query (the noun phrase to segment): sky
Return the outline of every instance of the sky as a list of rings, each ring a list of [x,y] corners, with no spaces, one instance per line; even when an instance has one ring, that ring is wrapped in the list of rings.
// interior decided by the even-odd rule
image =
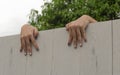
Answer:
[[[41,7],[44,3],[46,1],[40,0],[0,0],[0,37],[8,36],[13,35],[20,34],[21,28],[22,26],[28,22],[28,16],[30,12],[31,9],[35,9],[39,10],[40,13],[41,11]],[[48,1],[50,0],[46,0]]]

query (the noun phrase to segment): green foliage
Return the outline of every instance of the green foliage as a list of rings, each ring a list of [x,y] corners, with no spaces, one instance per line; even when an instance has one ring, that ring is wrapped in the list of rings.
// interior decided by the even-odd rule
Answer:
[[[63,27],[69,22],[74,20],[85,14],[88,15],[89,15],[94,18],[98,21],[103,21],[116,19],[120,18],[120,0],[52,0],[52,2],[45,2],[43,6],[42,7],[42,14],[38,14],[38,10],[36,10],[32,9],[29,17],[29,23],[34,26],[35,26],[40,30],[50,29],[54,28]]]

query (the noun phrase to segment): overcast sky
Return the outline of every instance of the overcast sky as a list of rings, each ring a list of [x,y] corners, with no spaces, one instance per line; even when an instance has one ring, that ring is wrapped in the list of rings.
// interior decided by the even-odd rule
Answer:
[[[44,4],[44,1],[42,0],[0,0],[0,37],[11,35],[19,34],[21,29],[21,26],[26,23],[27,23],[28,19],[28,15],[30,12],[30,10],[34,8],[35,9],[41,10],[41,7],[40,6]]]

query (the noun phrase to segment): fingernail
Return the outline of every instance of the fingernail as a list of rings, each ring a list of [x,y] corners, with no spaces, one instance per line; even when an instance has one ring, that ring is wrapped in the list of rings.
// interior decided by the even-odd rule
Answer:
[[[80,42],[80,47],[82,47],[82,44]]]
[[[87,42],[87,39],[85,39],[85,42]]]
[[[29,53],[30,56],[32,56],[32,53]]]
[[[38,51],[39,51],[39,48],[35,49]]]
[[[77,49],[77,46],[73,47],[76,49]]]
[[[37,39],[39,37],[37,36],[34,38]]]
[[[27,53],[25,53],[25,56],[27,56]]]
[[[74,46],[75,50],[77,47],[75,44]]]
[[[69,46],[72,44],[68,43],[68,47]]]
[[[22,52],[22,49],[20,49],[20,52]]]

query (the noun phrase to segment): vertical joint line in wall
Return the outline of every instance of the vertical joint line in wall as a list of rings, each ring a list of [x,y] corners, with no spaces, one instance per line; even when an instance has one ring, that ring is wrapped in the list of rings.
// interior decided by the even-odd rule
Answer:
[[[25,68],[25,75],[27,75],[27,57],[26,55],[26,59]]]
[[[112,44],[112,75],[113,75],[113,19],[111,22],[111,32]]]
[[[11,46],[10,53],[9,58],[10,56],[9,61],[9,69],[11,70],[7,71],[11,74],[12,67],[13,63],[13,48]]]
[[[54,49],[53,51],[54,47],[53,49],[54,45],[53,47],[54,43],[54,37],[53,39],[54,35],[54,28],[52,31],[53,36],[52,37],[52,55],[51,64],[51,68],[50,75],[53,75],[53,71],[54,67],[53,68],[54,62]]]
[[[9,58],[10,56],[9,63],[9,67],[11,68],[13,60],[12,61],[13,57],[13,49],[11,47],[10,51],[10,55]]]

